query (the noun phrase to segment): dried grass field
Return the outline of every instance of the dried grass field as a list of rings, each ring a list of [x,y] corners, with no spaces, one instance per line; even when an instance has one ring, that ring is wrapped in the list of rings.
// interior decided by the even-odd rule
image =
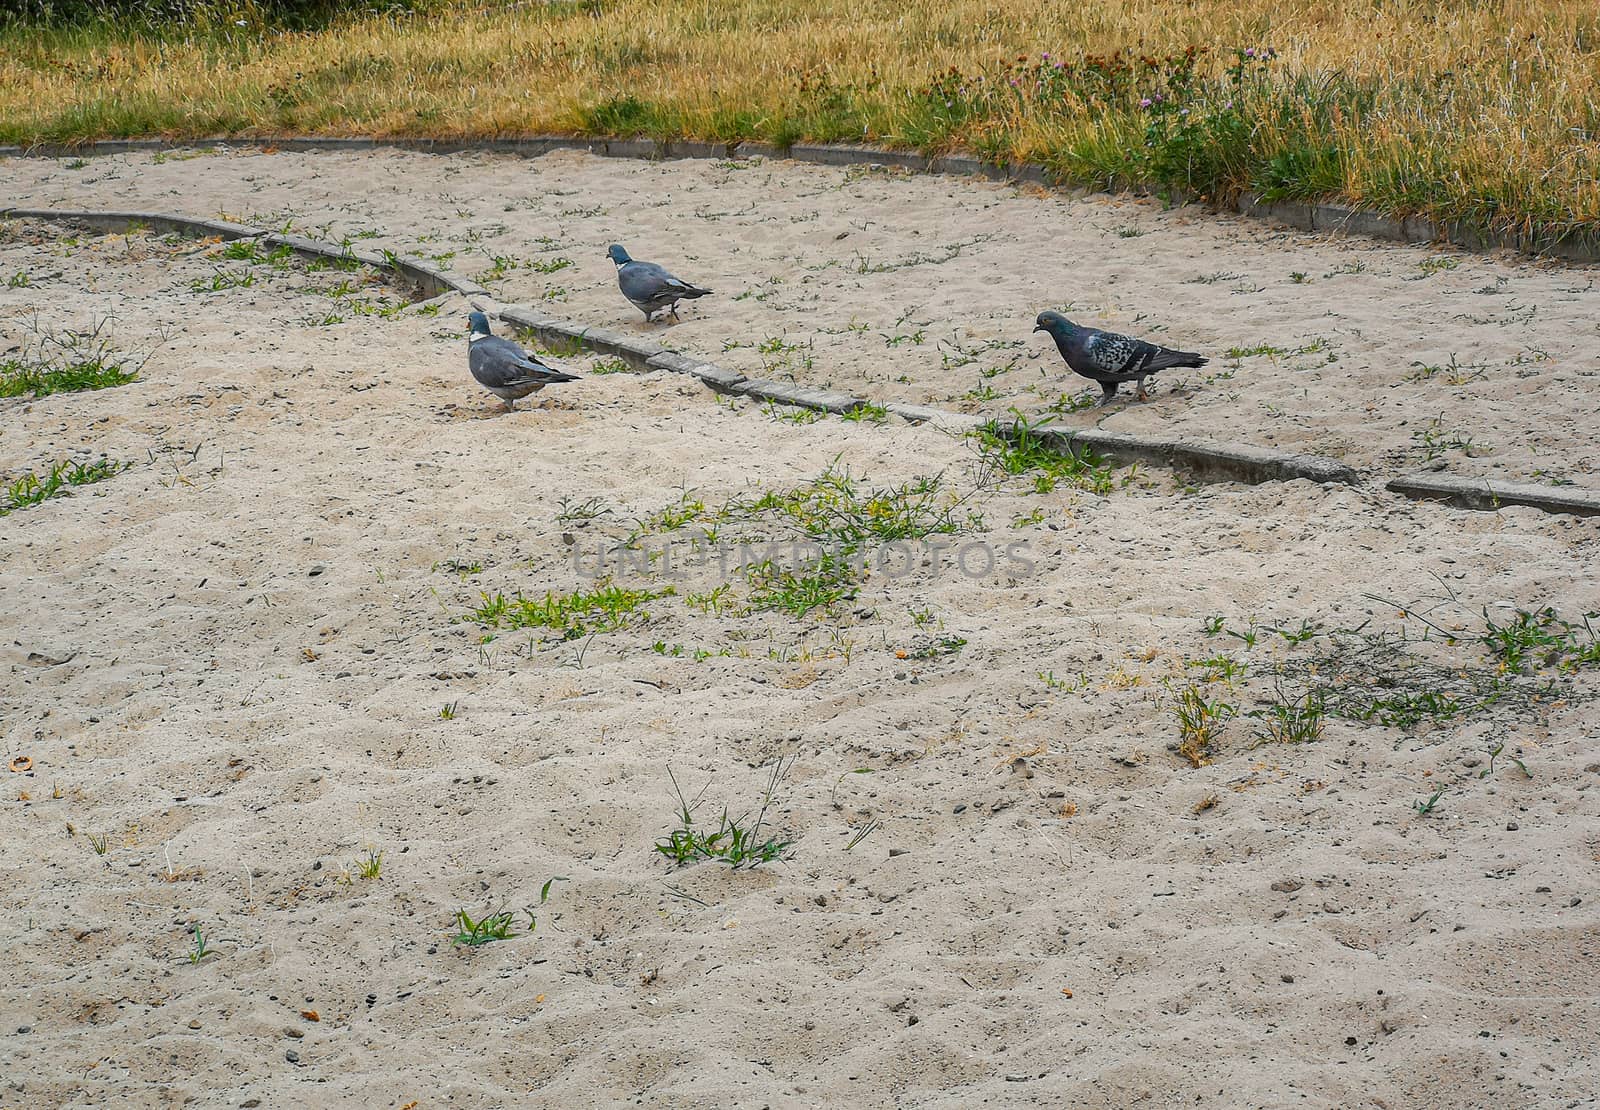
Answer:
[[[963,146],[995,159],[1042,161],[1060,181],[1102,186],[1132,183],[1218,198],[1251,189],[1271,197],[1332,198],[1383,211],[1563,231],[1596,221],[1600,16],[1585,0],[1453,3],[1442,0],[1131,0],[718,0],[664,4],[641,0],[564,0],[514,4],[414,0],[356,14],[310,0],[122,4],[43,0],[53,19],[15,15],[0,27],[0,141],[23,143],[137,135],[310,134],[493,136],[548,132],[723,139],[867,141],[932,150]]]

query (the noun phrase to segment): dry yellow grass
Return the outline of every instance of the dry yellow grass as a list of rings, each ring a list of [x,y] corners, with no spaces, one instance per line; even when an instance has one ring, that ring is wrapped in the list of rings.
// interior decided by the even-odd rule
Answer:
[[[1025,2],[1021,0],[752,0],[663,4],[634,0],[497,6],[447,5],[420,16],[359,18],[307,33],[228,24],[189,34],[11,28],[0,39],[0,135],[14,143],[130,135],[313,134],[496,136],[549,132],[644,134],[722,139],[854,139],[930,148],[968,146],[989,155],[1045,162],[1063,179],[1093,184],[1140,181],[1214,194],[1256,187],[1283,196],[1334,196],[1384,210],[1563,228],[1600,218],[1596,147],[1600,20],[1592,1],[1504,2],[1249,0]],[[1229,81],[1236,49],[1270,47],[1278,56]],[[1045,52],[1070,67],[1065,82],[1029,87]],[[1103,70],[1083,58],[1120,55],[1134,67],[1102,90]],[[1169,60],[1141,66],[1139,55],[1160,59],[1201,48],[1192,83]],[[1030,66],[1017,91],[1006,85],[1019,56]],[[1154,113],[1140,101],[1164,93]],[[959,74],[930,95],[940,74]]]

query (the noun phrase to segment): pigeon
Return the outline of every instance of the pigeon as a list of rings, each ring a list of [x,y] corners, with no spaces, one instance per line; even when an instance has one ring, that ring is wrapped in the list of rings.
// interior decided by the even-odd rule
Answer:
[[[1149,400],[1144,388],[1145,377],[1167,368],[1204,366],[1209,360],[1196,353],[1178,351],[1126,336],[1076,325],[1057,312],[1048,311],[1038,314],[1035,331],[1045,331],[1053,337],[1062,356],[1073,371],[1101,384],[1104,394],[1099,404],[1104,407],[1116,396],[1119,382],[1136,382],[1138,400]]]
[[[474,311],[467,317],[472,331],[469,340],[469,368],[474,378],[487,390],[504,401],[508,411],[514,411],[514,403],[548,385],[578,380],[576,376],[544,365],[512,341],[493,335],[485,313]]]
[[[608,256],[616,264],[619,287],[626,298],[644,313],[646,322],[650,322],[658,311],[669,310],[677,318],[676,304],[681,299],[692,299],[711,294],[711,290],[698,287],[676,277],[657,264],[633,260],[622,246],[613,243],[608,249]]]

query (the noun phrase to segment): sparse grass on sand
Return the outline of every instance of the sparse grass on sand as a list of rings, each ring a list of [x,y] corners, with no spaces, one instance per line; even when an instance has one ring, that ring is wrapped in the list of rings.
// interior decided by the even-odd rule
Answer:
[[[0,26],[0,141],[26,143],[137,135],[363,134],[385,136],[498,136],[546,132],[762,141],[867,141],[928,150],[966,147],[993,159],[1041,161],[1062,181],[1099,186],[1140,183],[1220,198],[1250,188],[1278,198],[1335,198],[1373,209],[1560,233],[1599,220],[1600,11],[1584,0],[1451,4],[1428,0],[1198,0],[1185,6],[1148,0],[742,0],[665,4],[628,0],[510,4],[417,0],[276,27],[262,12],[317,4],[190,1],[189,17],[138,26],[64,17],[90,4],[54,2],[57,19]]]

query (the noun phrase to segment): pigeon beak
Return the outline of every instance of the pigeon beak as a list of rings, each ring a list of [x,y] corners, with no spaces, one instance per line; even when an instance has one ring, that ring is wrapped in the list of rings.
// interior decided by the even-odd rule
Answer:
[[[1037,332],[1045,330],[1044,325],[1037,325],[1033,330],[1033,332]]]

